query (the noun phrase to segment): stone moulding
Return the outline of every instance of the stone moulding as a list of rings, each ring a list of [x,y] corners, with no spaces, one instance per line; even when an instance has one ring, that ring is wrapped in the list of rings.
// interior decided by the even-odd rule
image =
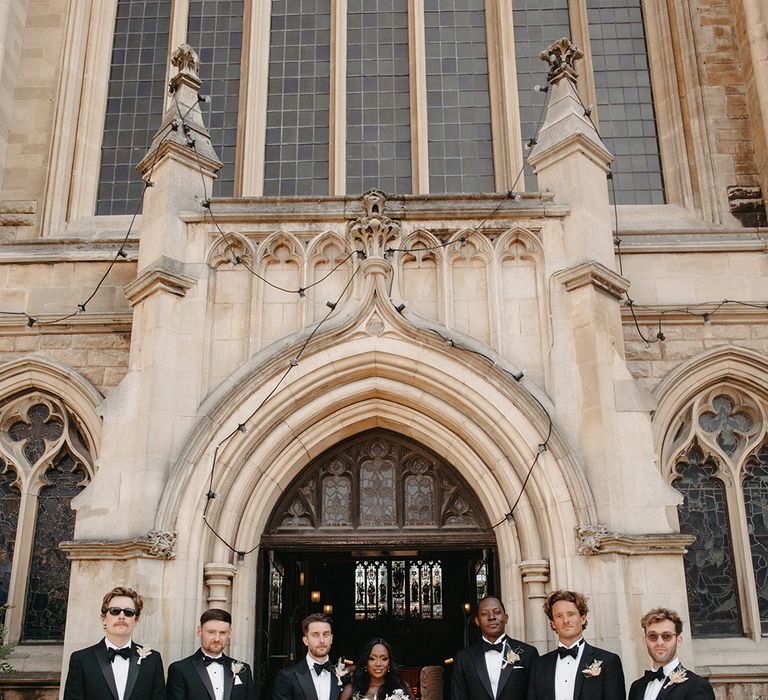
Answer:
[[[696,537],[679,533],[669,533],[630,535],[609,532],[605,526],[601,524],[576,526],[577,552],[585,556],[606,554],[641,555],[654,555],[661,554],[684,555]]]
[[[147,297],[157,292],[167,292],[180,297],[185,296],[187,291],[198,282],[195,278],[173,272],[167,269],[155,268],[141,274],[136,280],[125,286],[124,293],[130,304],[134,306]]]
[[[139,558],[169,560],[174,559],[176,555],[177,532],[153,530],[143,536],[128,540],[119,541],[91,540],[66,541],[59,544],[60,548],[67,553],[68,560],[126,560]]]
[[[628,280],[600,263],[591,261],[570,268],[556,275],[559,280],[565,287],[568,292],[586,285],[590,284],[619,300],[629,288],[630,284]]]

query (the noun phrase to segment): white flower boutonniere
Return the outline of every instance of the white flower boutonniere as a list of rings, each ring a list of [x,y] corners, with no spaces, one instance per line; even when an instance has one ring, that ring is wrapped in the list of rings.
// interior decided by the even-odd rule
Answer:
[[[596,659],[587,667],[582,670],[583,674],[588,677],[595,677],[600,675],[601,673],[602,660],[598,660]]]
[[[409,695],[402,689],[395,689],[391,695],[386,695],[384,700],[409,700]]]
[[[676,684],[680,684],[685,682],[688,680],[687,675],[687,670],[681,667],[669,673],[667,683],[662,687],[667,688]]]
[[[137,646],[136,649],[139,658],[137,660],[137,665],[140,665],[143,660],[150,655],[154,651],[150,647],[146,646]]]
[[[521,658],[519,654],[510,648],[507,648],[502,663],[502,668],[506,668],[507,664],[508,665],[514,666]]]
[[[337,682],[339,686],[341,686],[343,677],[349,674],[349,669],[346,667],[345,662],[343,657],[340,657],[335,665],[334,672],[337,678]]]
[[[238,675],[243,671],[244,667],[244,663],[234,660],[231,665],[231,670],[234,675]]]

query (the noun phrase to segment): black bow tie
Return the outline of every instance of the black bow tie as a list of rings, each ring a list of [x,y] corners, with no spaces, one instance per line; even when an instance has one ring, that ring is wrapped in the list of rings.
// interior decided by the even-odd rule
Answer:
[[[127,660],[129,660],[131,656],[131,646],[119,649],[115,649],[110,647],[107,648],[108,659],[110,663],[113,662],[116,656],[119,656]]]
[[[321,664],[314,662],[314,670],[319,677],[323,670],[327,670],[330,673],[333,667],[332,663],[330,659],[325,662]]]
[[[561,659],[569,656],[575,659],[579,656],[578,655],[580,645],[576,644],[575,646],[568,648],[560,645],[557,649],[558,653],[558,657]]]
[[[483,652],[494,651],[502,653],[504,642],[502,641],[495,644],[492,644],[484,640],[482,647]]]
[[[658,680],[663,681],[665,677],[663,666],[656,671],[648,670],[644,672],[644,679],[648,684],[654,680]]]
[[[211,657],[207,655],[203,654],[203,662],[206,667],[213,663],[217,663],[223,665],[225,664],[224,656],[222,655],[218,657]]]

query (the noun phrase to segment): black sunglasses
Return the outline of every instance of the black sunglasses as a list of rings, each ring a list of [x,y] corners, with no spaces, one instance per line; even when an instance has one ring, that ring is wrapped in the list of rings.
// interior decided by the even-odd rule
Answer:
[[[125,617],[130,618],[134,617],[136,615],[136,611],[134,609],[130,608],[108,607],[107,611],[109,614],[116,617],[123,613]]]

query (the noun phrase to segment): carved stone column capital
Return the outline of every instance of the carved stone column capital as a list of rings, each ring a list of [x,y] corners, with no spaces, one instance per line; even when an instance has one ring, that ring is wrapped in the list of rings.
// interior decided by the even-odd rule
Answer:
[[[231,610],[232,598],[232,585],[234,577],[238,570],[234,565],[227,563],[222,563],[212,562],[204,565],[204,583],[208,589],[207,602],[209,608],[219,608],[227,610]]]
[[[387,199],[385,193],[372,188],[361,197],[365,214],[348,224],[348,235],[354,248],[364,251],[367,259],[377,258],[383,259],[388,245],[400,236],[400,223],[384,215],[384,211]]]

